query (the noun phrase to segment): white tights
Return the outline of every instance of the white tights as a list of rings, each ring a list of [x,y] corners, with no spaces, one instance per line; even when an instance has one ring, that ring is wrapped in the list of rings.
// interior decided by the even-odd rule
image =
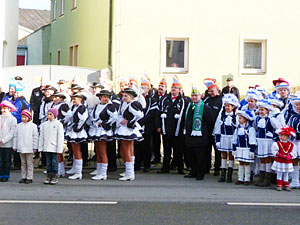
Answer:
[[[288,182],[288,172],[277,172],[277,180],[283,180],[284,182]]]

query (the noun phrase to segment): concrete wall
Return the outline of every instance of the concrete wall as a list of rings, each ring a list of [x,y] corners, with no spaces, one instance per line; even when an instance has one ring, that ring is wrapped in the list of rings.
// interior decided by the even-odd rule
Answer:
[[[3,68],[2,72],[2,76],[1,85],[3,92],[8,90],[9,81],[10,77],[21,76],[26,87],[24,92],[24,96],[29,99],[32,89],[40,85],[41,75],[48,79],[52,82],[56,82],[60,79],[63,79],[67,81],[72,81],[75,75],[81,80],[83,81],[82,86],[88,83],[91,83],[95,81],[99,80],[100,72],[96,70],[85,68],[65,66],[36,65],[36,66],[33,65],[29,66],[19,66],[9,67]]]
[[[215,0],[153,0],[149,1],[141,0],[114,0],[114,12],[113,67],[114,75],[117,80],[121,76],[127,76],[131,73],[140,74],[147,71],[156,87],[163,74],[166,77],[170,88],[173,74],[164,74],[161,67],[161,49],[162,41],[165,36],[174,37],[189,37],[189,69],[187,74],[178,74],[186,93],[190,93],[192,83],[196,84],[204,91],[205,87],[202,82],[205,77],[214,77],[221,83],[223,75],[232,74],[236,85],[245,93],[249,85],[259,84],[268,89],[272,88],[272,79],[285,76],[294,85],[300,84],[300,70],[299,66],[300,56],[300,16],[299,12],[300,1],[296,0],[285,1],[275,0],[255,0],[251,1],[229,0],[225,1]],[[262,37],[267,39],[267,64],[266,73],[258,75],[242,74],[240,66],[241,58],[240,44],[243,37]]]
[[[43,63],[43,49],[42,45],[43,41],[42,36],[42,31],[41,29],[33,33],[27,37],[28,55],[28,65],[42,65]]]
[[[0,46],[1,44],[0,53],[0,68],[9,66],[13,66],[16,65],[16,57],[18,38],[18,27],[19,1],[17,0],[1,0],[0,7]]]

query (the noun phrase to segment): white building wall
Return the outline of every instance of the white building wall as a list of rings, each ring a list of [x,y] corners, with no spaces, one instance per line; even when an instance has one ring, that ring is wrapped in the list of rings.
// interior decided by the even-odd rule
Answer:
[[[131,72],[138,75],[146,71],[150,76],[155,87],[161,78],[165,75],[170,88],[172,81],[172,74],[163,74],[161,66],[161,48],[163,36],[176,37],[189,37],[189,68],[188,73],[178,74],[186,93],[190,93],[192,83],[196,84],[204,91],[203,79],[207,77],[215,77],[221,84],[223,75],[233,74],[235,85],[241,89],[242,94],[246,92],[249,85],[259,84],[268,90],[272,88],[272,80],[279,77],[283,77],[289,80],[294,85],[300,84],[300,70],[299,66],[300,56],[300,16],[299,12],[300,6],[300,0],[283,1],[279,0],[254,0],[250,1],[232,0],[223,1],[217,0],[153,0],[149,1],[133,0],[115,0],[114,11],[113,67],[114,75],[117,81],[119,76],[128,76]],[[267,65],[265,74],[259,75],[242,74],[240,66],[241,53],[240,44],[241,37],[263,37],[267,39]]]

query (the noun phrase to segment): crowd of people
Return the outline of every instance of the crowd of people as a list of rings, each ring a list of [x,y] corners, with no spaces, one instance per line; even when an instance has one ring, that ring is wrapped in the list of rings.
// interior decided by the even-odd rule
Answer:
[[[299,188],[299,173],[298,160],[300,156],[300,92],[291,95],[289,83],[283,77],[273,81],[275,91],[269,94],[258,85],[249,88],[244,99],[240,100],[239,88],[234,87],[232,78],[227,78],[227,86],[221,90],[215,79],[209,77],[203,81],[207,89],[203,94],[194,84],[190,97],[186,96],[178,77],[174,75],[171,91],[167,93],[167,83],[164,77],[155,89],[148,76],[143,73],[140,86],[135,76],[131,75],[128,80],[120,78],[120,93],[114,94],[112,82],[95,82],[87,88],[78,82],[69,83],[63,80],[53,84],[42,79],[39,87],[33,89],[29,104],[22,94],[24,87],[21,76],[11,79],[8,93],[0,93],[1,108],[0,123],[0,181],[5,182],[9,180],[12,154],[14,165],[21,165],[21,183],[32,183],[34,170],[33,163],[34,159],[41,157],[41,163],[47,167],[47,177],[44,184],[57,184],[59,177],[68,174],[71,180],[82,179],[82,169],[88,162],[88,143],[93,143],[96,163],[96,170],[91,173],[93,180],[107,180],[107,172],[114,172],[117,168],[116,159],[118,154],[122,157],[125,167],[125,172],[120,174],[119,181],[131,181],[135,179],[135,171],[142,170],[146,173],[150,171],[151,164],[158,164],[162,161],[162,167],[156,173],[168,173],[172,170],[177,170],[178,174],[185,175],[185,168],[190,172],[183,177],[203,180],[212,168],[212,152],[214,148],[214,176],[219,176],[219,182],[233,182],[232,176],[234,167],[234,160],[239,161],[237,185],[250,185],[254,180],[254,176],[258,176],[255,186],[268,187],[273,181],[277,186],[277,190]],[[72,168],[65,172],[64,148],[66,144]],[[163,148],[163,158],[161,154],[161,140]]]

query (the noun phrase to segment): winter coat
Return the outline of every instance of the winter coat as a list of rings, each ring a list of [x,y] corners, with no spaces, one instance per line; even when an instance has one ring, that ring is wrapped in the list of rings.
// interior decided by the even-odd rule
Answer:
[[[62,153],[63,152],[64,142],[64,131],[62,123],[55,119],[51,121],[49,121],[49,120],[41,124],[40,130],[39,145],[39,151],[42,152]]]
[[[29,104],[26,100],[25,97],[21,96],[22,97],[18,97],[15,101],[13,100],[11,100],[11,102],[17,109],[17,110],[11,113],[17,120],[17,122],[18,124],[22,122],[21,118],[21,114],[24,109],[30,109],[30,105]]]
[[[0,148],[12,148],[13,146],[13,139],[15,130],[17,125],[17,121],[15,117],[11,115],[0,115],[0,140],[1,140],[3,144],[0,144]]]
[[[32,91],[30,99],[30,103],[31,109],[32,109],[34,113],[33,118],[33,123],[34,123],[38,125],[40,124],[39,115],[41,102],[43,97],[43,93],[41,89],[41,87],[37,87],[32,90]]]
[[[17,149],[17,152],[24,154],[27,153],[33,153],[33,150],[37,150],[38,148],[38,134],[37,125],[33,123],[30,120],[30,122],[18,124],[14,134],[13,145],[13,149]]]

